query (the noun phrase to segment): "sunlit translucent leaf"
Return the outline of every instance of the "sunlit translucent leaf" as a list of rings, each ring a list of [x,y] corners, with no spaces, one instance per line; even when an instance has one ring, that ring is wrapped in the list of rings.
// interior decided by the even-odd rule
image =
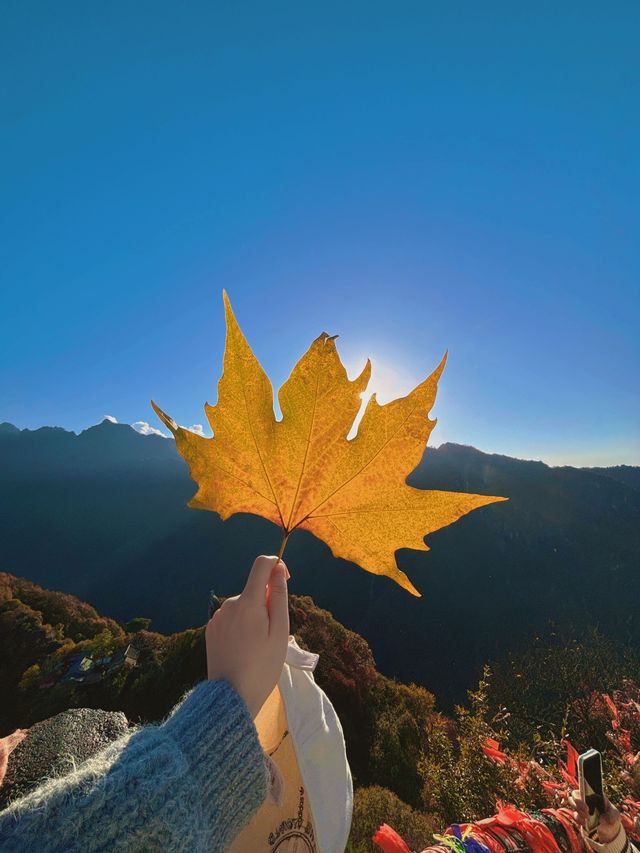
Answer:
[[[223,373],[218,386],[218,402],[204,407],[214,436],[208,439],[179,426],[153,402],[154,409],[173,434],[198,489],[189,505],[217,512],[223,520],[238,512],[257,514],[282,527],[286,535],[299,528],[308,530],[329,545],[334,556],[352,561],[371,573],[389,576],[414,595],[420,595],[405,574],[396,565],[395,552],[402,548],[429,550],[423,538],[481,506],[504,500],[498,497],[412,488],[404,480],[419,462],[436,420],[428,419],[446,359],[407,396],[380,406],[372,394],[354,439],[347,440],[370,376],[369,361],[358,378],[350,381],[339,357],[334,338],[322,332],[296,365],[277,395],[283,420],[275,419],[272,386],[237,324],[228,299],[224,293],[227,330]]]

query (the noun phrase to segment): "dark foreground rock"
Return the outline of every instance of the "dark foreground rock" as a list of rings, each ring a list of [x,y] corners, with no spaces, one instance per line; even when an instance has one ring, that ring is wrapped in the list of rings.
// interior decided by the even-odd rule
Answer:
[[[92,756],[128,730],[128,720],[122,712],[110,712],[93,709],[71,709],[34,725],[30,728],[27,736],[10,755],[6,776],[0,790],[0,809],[5,808],[11,801],[23,796],[37,787],[44,779],[62,776],[79,764]]]

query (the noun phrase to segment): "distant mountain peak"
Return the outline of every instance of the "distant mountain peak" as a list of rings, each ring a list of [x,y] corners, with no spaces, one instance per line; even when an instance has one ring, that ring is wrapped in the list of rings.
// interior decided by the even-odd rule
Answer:
[[[112,421],[108,419],[104,419],[96,424],[92,424],[79,431],[78,434],[79,434],[90,429],[98,429],[107,430],[116,429],[125,426],[129,426],[126,424],[121,424],[117,422]]]
[[[155,437],[168,438],[161,431],[154,428],[144,421],[137,421],[132,424],[118,422],[113,416],[106,416],[102,421],[87,428],[80,433],[81,435],[87,433],[113,436],[117,435],[121,436],[131,431],[143,437]]]
[[[123,423],[117,423],[107,419],[101,422],[91,426],[83,430],[78,434],[78,438],[82,443],[95,442],[99,445],[111,446],[116,447],[122,444],[136,443],[139,435],[129,424]]]
[[[8,422],[2,422],[0,425],[0,435],[17,435],[22,431],[12,424]]]
[[[520,457],[510,456],[506,454],[481,450],[471,445],[461,444],[454,442],[444,442],[436,448],[428,448],[444,454],[450,453],[460,456],[465,455],[470,458],[473,457],[481,457],[490,458],[496,460],[507,460],[510,462],[516,462],[548,468],[553,467],[540,460],[531,459],[527,459]]]

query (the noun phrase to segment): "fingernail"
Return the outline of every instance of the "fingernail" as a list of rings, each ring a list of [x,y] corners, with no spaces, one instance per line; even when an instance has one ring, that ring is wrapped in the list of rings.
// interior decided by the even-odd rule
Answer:
[[[290,574],[288,569],[285,563],[281,560],[280,559],[278,567],[280,567],[281,566],[284,571],[286,579],[289,580],[290,578]]]

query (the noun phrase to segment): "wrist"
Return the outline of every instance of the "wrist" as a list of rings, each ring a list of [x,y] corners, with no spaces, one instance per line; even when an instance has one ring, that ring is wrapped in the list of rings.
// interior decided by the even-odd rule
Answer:
[[[592,850],[601,851],[601,853],[626,853],[629,848],[626,833],[621,823],[618,826],[618,832],[611,838],[612,833],[605,833],[604,837],[598,833],[599,842],[589,841],[589,846]]]
[[[612,823],[601,824],[598,828],[597,835],[597,840],[602,843],[610,844],[618,840],[621,830],[623,829],[621,821],[619,819]]]
[[[246,707],[250,716],[254,721],[263,704],[253,695],[255,691],[247,690],[241,679],[228,675],[215,675],[208,680],[217,680],[221,678],[227,681],[242,701]]]

